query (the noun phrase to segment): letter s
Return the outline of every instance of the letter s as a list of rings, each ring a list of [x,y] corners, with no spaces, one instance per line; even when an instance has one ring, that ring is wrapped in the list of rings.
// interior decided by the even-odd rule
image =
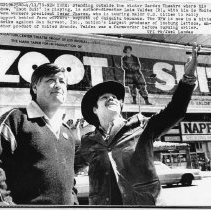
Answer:
[[[155,73],[156,74],[158,79],[162,81],[164,81],[164,83],[160,83],[156,81],[155,83],[155,87],[159,89],[164,91],[168,91],[174,88],[175,82],[175,80],[173,76],[162,70],[165,69],[166,69],[170,71],[172,70],[172,65],[171,65],[167,63],[157,62],[159,63],[156,63],[153,67],[153,73]]]

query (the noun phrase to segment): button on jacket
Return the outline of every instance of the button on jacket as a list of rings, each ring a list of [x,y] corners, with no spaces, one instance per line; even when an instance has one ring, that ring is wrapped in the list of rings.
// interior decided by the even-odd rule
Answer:
[[[74,168],[75,142],[69,127],[62,122],[58,133],[57,129],[53,129],[49,126],[44,118],[44,115],[33,102],[28,108],[15,109],[11,110],[3,115],[0,119],[0,158],[2,162],[1,167],[5,172],[6,176],[6,183],[10,191],[14,203],[19,204],[43,204],[56,205],[61,204],[72,205],[77,202],[73,189],[74,189]]]
[[[153,141],[162,135],[177,123],[182,120],[186,112],[187,107],[190,100],[194,85],[185,84],[181,80],[172,98],[172,100],[164,110],[150,118],[146,118],[139,114],[133,116],[121,125],[116,135],[108,137],[106,142],[102,130],[97,128],[94,132],[86,134],[81,140],[81,144],[76,154],[75,169],[77,171],[82,167],[89,164],[89,183],[90,187],[89,196],[89,201],[91,205],[110,205],[114,204],[133,205],[156,205],[156,201],[161,189],[160,183],[153,162]]]

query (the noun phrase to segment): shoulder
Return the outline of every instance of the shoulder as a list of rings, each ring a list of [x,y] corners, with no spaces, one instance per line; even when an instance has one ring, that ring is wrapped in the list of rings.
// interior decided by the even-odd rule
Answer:
[[[125,55],[121,57],[121,60],[125,61],[126,60],[129,58]]]
[[[94,135],[95,132],[91,132],[84,134],[81,138],[80,146],[80,150],[85,152],[86,153],[91,151],[93,149],[91,149],[95,141],[94,142],[95,137],[95,133]]]
[[[132,59],[133,58],[138,59],[138,57],[133,54],[131,54]]]
[[[16,121],[20,120],[22,116],[26,114],[26,109],[22,108],[23,109],[19,108],[15,108],[13,109],[12,109],[4,113],[0,118],[0,124],[5,123],[9,121]]]
[[[26,110],[22,109],[12,109],[3,114],[0,119],[0,136],[2,136],[6,141],[10,142],[11,146],[11,149],[12,153],[14,152],[17,146],[17,141],[16,137],[20,132],[20,125],[22,121],[23,123],[22,119],[24,118],[24,112],[26,115]]]
[[[86,145],[90,145],[97,141],[99,140],[97,139],[99,139],[101,135],[97,129],[96,129],[93,131],[89,132],[82,136],[81,140],[81,144]]]
[[[96,135],[96,131],[92,131],[90,132],[89,132],[83,135],[81,139],[82,141],[86,141],[95,137]]]

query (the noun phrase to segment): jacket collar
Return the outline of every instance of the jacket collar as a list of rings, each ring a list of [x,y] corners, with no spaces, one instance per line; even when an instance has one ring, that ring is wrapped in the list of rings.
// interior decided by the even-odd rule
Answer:
[[[27,114],[29,119],[44,117],[45,119],[49,120],[48,116],[47,116],[36,102],[32,100],[28,105],[26,108]],[[60,111],[59,111],[57,115],[57,119],[58,121],[62,121],[63,115],[64,115],[64,111],[62,110]]]
[[[100,125],[98,129],[97,127],[95,133],[97,138],[94,140],[96,140],[100,143],[105,145],[109,145],[113,140],[118,133],[122,128],[125,125],[126,121],[124,118],[122,118],[118,120],[118,122],[113,124],[113,126],[110,131],[113,129],[114,129],[112,133],[105,134],[107,133],[105,131]],[[107,143],[106,144],[105,139],[107,139]]]
[[[149,118],[148,118],[144,116],[140,113],[135,115],[134,115],[130,118],[126,120],[124,119],[119,125],[115,132],[112,134],[108,140],[108,144],[116,144],[114,143],[119,140],[117,139],[124,133],[137,127],[144,129],[147,124]],[[105,130],[100,127],[95,129],[95,134],[94,138],[90,138],[93,140],[104,145],[107,145],[104,139],[106,135],[105,134]]]
[[[28,105],[26,108],[27,114],[29,119],[30,117],[30,119],[42,117],[48,118],[47,116],[42,110],[36,102],[32,100]]]
[[[64,125],[68,128],[70,127],[63,121],[63,117],[64,113],[63,110],[59,111],[54,119],[51,119],[51,121],[48,117],[42,110],[36,102],[32,100],[28,105],[26,108],[27,114],[29,119],[38,118],[44,118],[47,124],[50,125],[50,126],[53,131],[54,132],[59,130],[61,125],[63,124]]]

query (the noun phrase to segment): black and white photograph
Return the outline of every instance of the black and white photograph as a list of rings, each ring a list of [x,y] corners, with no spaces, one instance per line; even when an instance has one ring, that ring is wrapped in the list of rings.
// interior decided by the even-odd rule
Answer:
[[[0,4],[0,176],[0,207],[76,207],[130,208],[134,207],[149,208],[210,208],[211,170],[211,32],[211,3],[169,3],[133,1],[108,3],[59,1],[46,2],[40,1],[11,1]]]

